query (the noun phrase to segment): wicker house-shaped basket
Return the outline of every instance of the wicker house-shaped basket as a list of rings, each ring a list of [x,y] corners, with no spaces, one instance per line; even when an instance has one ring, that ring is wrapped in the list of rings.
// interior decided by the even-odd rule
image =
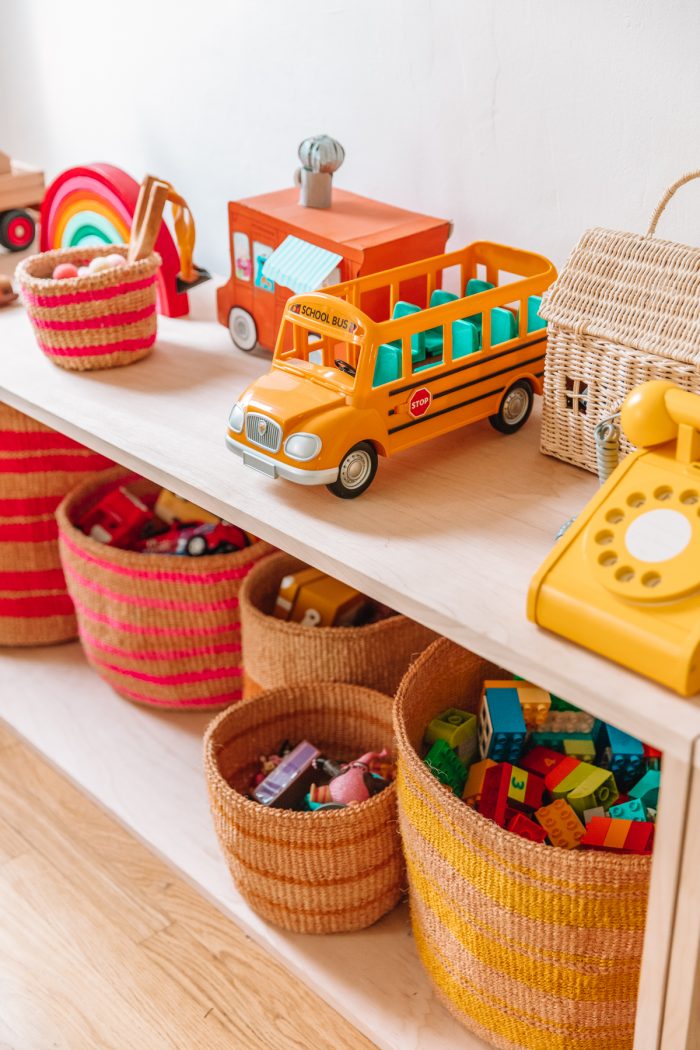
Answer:
[[[683,176],[666,191],[644,236],[598,228],[585,232],[553,286],[544,295],[539,314],[549,322],[543,402],[542,452],[596,472],[595,426],[617,410],[627,393],[637,384],[652,379],[667,379],[690,391],[700,392],[700,249],[655,238],[657,221],[674,192],[688,180],[700,177],[700,171]],[[633,448],[622,435],[620,453],[625,454]]]

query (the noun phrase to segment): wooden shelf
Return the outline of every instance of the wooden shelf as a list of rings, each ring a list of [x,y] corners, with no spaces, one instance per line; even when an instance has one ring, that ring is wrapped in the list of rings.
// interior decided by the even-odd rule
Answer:
[[[289,934],[267,925],[252,912],[235,891],[213,831],[202,768],[202,731],[212,715],[153,711],[124,702],[90,670],[77,643],[41,649],[0,651],[0,716],[173,867],[375,1043],[386,1050],[488,1050],[487,1045],[458,1025],[436,1000],[415,951],[405,906],[399,907],[377,925],[359,933],[324,937]]]
[[[686,755],[688,741],[700,735],[700,700],[682,698],[533,626],[525,618],[526,587],[563,521],[577,513],[597,487],[594,477],[539,454],[539,412],[518,435],[508,438],[494,432],[487,423],[478,424],[381,462],[374,486],[357,501],[340,501],[326,491],[266,479],[246,467],[223,446],[228,410],[249,381],[268,368],[269,356],[261,351],[246,355],[234,348],[226,330],[212,319],[214,288],[207,283],[193,292],[193,316],[178,320],[159,318],[159,340],[153,356],[131,367],[81,374],[66,372],[52,365],[39,351],[22,307],[9,307],[0,313],[0,399],[254,531],[269,541],[348,582],[449,637],[667,751]]]

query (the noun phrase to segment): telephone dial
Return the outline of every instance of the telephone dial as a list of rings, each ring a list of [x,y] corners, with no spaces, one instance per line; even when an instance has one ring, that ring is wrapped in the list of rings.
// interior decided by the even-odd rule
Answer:
[[[670,382],[657,380],[640,385],[629,394],[621,410],[621,427],[637,450],[625,458],[559,540],[530,583],[527,612],[532,621],[670,687],[687,696],[700,690],[700,395],[689,393]]]

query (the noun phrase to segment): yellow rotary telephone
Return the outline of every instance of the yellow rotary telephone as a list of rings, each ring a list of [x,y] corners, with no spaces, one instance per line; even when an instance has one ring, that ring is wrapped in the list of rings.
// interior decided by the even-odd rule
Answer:
[[[700,690],[700,397],[665,381],[651,381],[632,390],[621,409],[621,428],[638,449],[624,459],[554,547],[530,583],[527,612],[532,621],[670,687],[686,696]]]

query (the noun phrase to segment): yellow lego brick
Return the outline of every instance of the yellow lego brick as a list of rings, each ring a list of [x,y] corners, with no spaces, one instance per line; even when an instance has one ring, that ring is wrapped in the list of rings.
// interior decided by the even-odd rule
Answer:
[[[577,815],[564,799],[559,799],[552,803],[535,811],[535,818],[545,830],[549,839],[553,846],[569,849],[576,849],[586,830]]]
[[[544,723],[550,710],[551,700],[550,694],[545,690],[526,682],[517,682],[517,689],[525,723],[528,730],[534,730],[540,728]]]
[[[569,804],[579,815],[583,815],[585,810],[598,806],[603,806],[608,809],[620,795],[612,772],[582,763],[590,771],[588,775],[576,785],[574,789],[568,792],[566,799]]]
[[[470,763],[476,753],[477,745],[477,720],[474,714],[455,708],[449,708],[431,720],[426,730],[425,737],[426,743],[432,744],[439,739],[444,740],[450,747],[454,749],[465,764]]]
[[[481,795],[485,773],[491,767],[498,763],[488,758],[471,765],[463,793],[463,800],[473,807],[475,806]]]
[[[594,742],[591,737],[587,739],[566,739],[562,741],[563,751],[567,756],[575,757],[584,762],[594,763],[596,755],[596,750]]]

